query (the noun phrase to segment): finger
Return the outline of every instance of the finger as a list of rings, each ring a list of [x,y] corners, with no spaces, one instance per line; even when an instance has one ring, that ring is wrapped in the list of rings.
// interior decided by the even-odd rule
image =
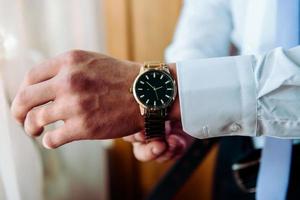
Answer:
[[[133,135],[135,141],[138,142],[146,142],[145,132],[144,131],[140,131],[142,132],[139,132]]]
[[[139,142],[143,143],[146,142],[145,135],[143,131],[136,133],[135,134],[124,137],[123,138],[124,141],[133,143],[135,142]]]
[[[134,135],[131,135],[123,137],[123,140],[127,142],[134,143],[135,142]]]
[[[31,136],[39,136],[43,131],[45,126],[51,123],[64,119],[65,115],[64,109],[60,109],[57,102],[53,102],[48,104],[35,108],[28,112],[24,124],[24,128],[27,133]]]
[[[156,158],[166,150],[167,146],[165,142],[157,140],[155,140],[148,143],[133,143],[133,151],[136,158],[141,161],[148,161],[156,159]]]
[[[156,161],[161,163],[164,162],[168,161],[174,158],[179,156],[184,152],[184,148],[183,141],[180,141],[184,139],[179,136],[175,135],[170,135],[167,139],[168,147],[167,151],[156,159]]]
[[[18,93],[12,104],[11,110],[13,115],[17,120],[19,123],[23,123],[28,112],[34,107],[41,105],[50,101],[54,100],[55,96],[55,93],[52,81],[49,80],[44,82],[26,87],[20,91]]]
[[[61,127],[52,131],[46,132],[43,137],[43,146],[48,149],[53,149],[76,140],[77,140],[81,139],[75,133],[71,132],[72,129],[68,127],[68,124],[66,123]]]
[[[55,76],[59,71],[62,65],[64,65],[64,63],[66,59],[65,57],[67,56],[66,54],[62,54],[51,59],[45,61],[33,67],[25,76],[24,80],[22,84],[23,87],[26,86],[35,84],[49,79]]]

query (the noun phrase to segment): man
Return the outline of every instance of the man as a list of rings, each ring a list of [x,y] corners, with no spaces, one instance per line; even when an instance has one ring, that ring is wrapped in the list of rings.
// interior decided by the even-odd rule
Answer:
[[[299,12],[299,3],[295,1],[282,2],[272,1],[206,1],[202,2],[190,1],[186,1],[182,13],[173,42],[166,52],[167,60],[182,60],[195,59],[203,57],[225,56],[229,55],[229,42],[238,48],[239,52],[244,54],[259,53],[264,53],[278,45],[291,46],[297,45],[299,41],[299,26],[298,22]],[[252,189],[241,188],[239,184],[239,180],[235,177],[232,168],[233,164],[241,158],[252,157],[252,163],[256,161],[260,153],[259,151],[253,151],[254,147],[258,149],[262,148],[263,142],[261,138],[254,139],[254,146],[249,138],[232,137],[222,139],[217,162],[214,185],[214,199],[254,199],[254,194]],[[135,156],[140,160],[153,160],[162,161],[167,160],[181,153],[177,151],[166,151],[158,156],[151,154],[150,150],[151,146],[140,139],[141,133],[134,136],[129,136],[124,139],[133,143]],[[287,198],[297,198],[299,195],[293,186],[298,182],[299,176],[295,169],[299,166],[299,161],[296,156],[293,156],[292,165],[292,169]],[[255,167],[248,169],[248,176],[252,178],[251,176]],[[273,177],[280,176],[269,169],[267,169]],[[181,132],[178,128],[171,131],[175,135]],[[299,146],[294,148],[293,155],[297,155]],[[288,14],[278,7],[287,7]],[[283,111],[270,104],[277,112]],[[217,71],[215,77],[209,77],[208,82],[217,77]],[[272,160],[271,165],[276,166],[276,162]],[[189,110],[190,116],[195,111]],[[284,38],[278,39],[281,33]],[[286,123],[284,118],[280,123]],[[275,199],[282,199],[278,195]],[[266,184],[263,188],[267,191]],[[214,114],[214,108],[210,112]],[[250,183],[256,179],[250,179]],[[270,116],[274,115],[273,110]],[[162,146],[161,151],[166,147]],[[279,22],[284,20],[284,24]],[[179,149],[181,145],[176,145]],[[276,179],[270,179],[276,182]],[[267,196],[263,199],[269,199]],[[296,34],[293,33],[295,28]],[[275,102],[276,98],[272,97]],[[296,39],[296,43],[292,41]],[[280,151],[280,147],[276,146]]]
[[[61,120],[64,121],[64,125],[56,130],[44,133],[43,143],[46,148],[55,148],[75,140],[116,138],[127,136],[126,140],[133,142],[135,155],[141,160],[154,160],[163,161],[180,155],[192,139],[181,130],[176,122],[181,121],[184,131],[196,138],[202,138],[239,135],[252,137],[261,135],[284,138],[299,138],[300,96],[298,88],[300,84],[300,47],[288,50],[276,48],[276,34],[278,27],[276,23],[276,1],[272,0],[243,1],[213,0],[200,1],[186,0],[174,42],[167,52],[167,57],[185,60],[175,63],[152,65],[119,60],[95,53],[76,50],[61,55],[49,60],[34,68],[27,75],[12,105],[12,112],[15,117],[24,127],[27,133],[32,136],[40,136],[45,125]],[[159,92],[163,86],[155,86],[146,80],[151,75],[155,79],[159,71],[146,75],[148,68],[158,70],[166,70],[158,77],[168,77],[177,81],[178,86],[178,95]],[[153,136],[161,136],[165,107],[160,110],[156,104],[163,100],[161,105],[165,105],[165,99],[159,98],[160,93],[170,99],[174,98],[174,103],[169,102],[167,120],[171,121],[166,140],[153,140],[149,143],[145,141]],[[228,56],[231,41],[245,56],[202,59],[204,57]],[[147,100],[141,100],[146,94],[153,99],[151,109],[147,110]],[[148,87],[134,87],[134,96],[129,91],[134,82],[135,86],[139,83],[149,85]],[[147,111],[144,120],[136,100],[143,108]],[[164,91],[176,90],[175,85],[171,85]],[[145,129],[145,133],[132,134]],[[147,91],[139,96],[139,91]]]

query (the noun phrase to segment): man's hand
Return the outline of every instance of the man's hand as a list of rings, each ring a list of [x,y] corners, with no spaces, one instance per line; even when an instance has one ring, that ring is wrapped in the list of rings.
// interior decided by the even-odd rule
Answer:
[[[133,152],[136,158],[141,161],[152,161],[154,160],[158,162],[163,162],[180,157],[192,143],[194,140],[194,138],[187,134],[182,130],[181,124],[178,120],[177,122],[168,122],[166,128],[166,141],[160,140],[154,140],[150,142],[147,142],[143,132],[136,133],[136,134],[124,137],[123,139],[128,142],[131,142],[133,146]]]
[[[42,133],[45,126],[54,122],[63,120],[64,124],[58,129],[45,133],[43,140],[44,146],[48,148],[55,148],[75,140],[94,139],[104,139],[121,137],[126,136],[139,131],[143,130],[143,120],[140,114],[138,106],[129,90],[133,81],[139,72],[140,65],[136,63],[118,60],[103,55],[90,52],[76,50],[61,55],[55,58],[49,60],[34,68],[28,73],[15,98],[12,105],[12,113],[19,123],[24,124],[25,131],[31,136],[38,136]]]

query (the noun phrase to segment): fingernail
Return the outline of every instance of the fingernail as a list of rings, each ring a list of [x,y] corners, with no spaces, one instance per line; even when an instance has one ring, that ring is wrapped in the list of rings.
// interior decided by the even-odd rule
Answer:
[[[52,149],[45,143],[43,143],[43,146],[47,149]]]
[[[47,149],[52,149],[51,146],[50,148],[46,141],[44,137],[42,141],[43,146]]]

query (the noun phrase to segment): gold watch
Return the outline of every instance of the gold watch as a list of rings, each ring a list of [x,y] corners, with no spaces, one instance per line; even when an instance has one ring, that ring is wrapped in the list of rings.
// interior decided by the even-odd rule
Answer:
[[[150,140],[156,138],[165,138],[165,122],[168,112],[168,108],[171,106],[175,99],[177,90],[176,83],[170,72],[167,64],[163,63],[145,63],[141,68],[139,74],[134,81],[132,90],[135,99],[140,107],[141,114],[144,118],[145,122],[145,132],[146,140]]]

